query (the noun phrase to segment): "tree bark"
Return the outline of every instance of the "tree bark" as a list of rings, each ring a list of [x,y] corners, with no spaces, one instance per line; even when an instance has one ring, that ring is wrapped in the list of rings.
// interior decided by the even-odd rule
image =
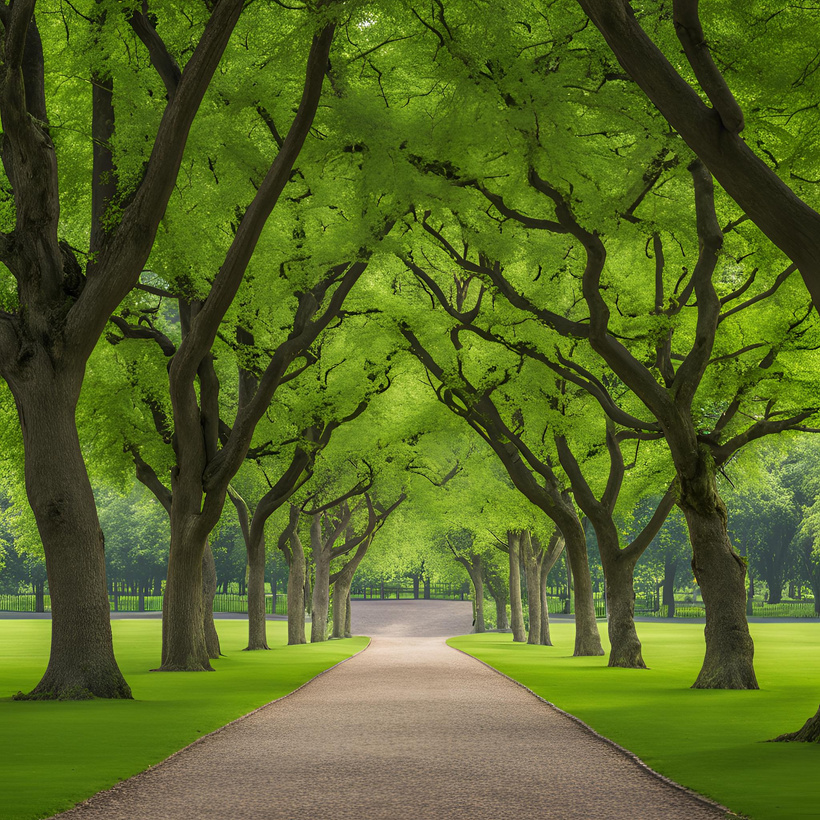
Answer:
[[[321,530],[321,515],[313,515],[311,526],[311,541],[313,550],[314,574],[311,613],[311,643],[325,641],[328,636],[328,621],[330,598],[330,571],[331,553],[330,548],[323,549],[323,542]]]
[[[335,576],[334,581],[332,638],[337,639],[351,636],[351,619],[350,590],[355,573],[371,542],[372,538],[367,536],[358,546],[353,556]]]
[[[20,419],[25,451],[25,477],[27,494],[44,548],[51,600],[52,620],[51,648],[48,666],[42,679],[27,697],[37,699],[130,698],[132,694],[114,659],[110,621],[110,611],[105,573],[104,538],[98,520],[95,502],[82,455],[74,415],[82,375],[69,379],[62,375],[55,376],[43,352],[38,351],[29,367],[38,371],[27,384],[13,384],[13,391]]]
[[[540,644],[546,646],[552,646],[550,631],[548,605],[546,592],[547,580],[551,567],[546,560],[541,562],[539,573],[541,621]]]
[[[672,557],[667,552],[664,562],[664,577],[662,587],[662,605],[667,607],[667,611],[666,618],[675,618],[675,578],[678,565],[678,560]]]
[[[288,527],[279,543],[288,564],[287,605],[288,639],[288,645],[300,645],[306,643],[305,617],[305,593],[307,570],[304,549],[298,532],[299,514],[299,509],[292,505],[290,512],[290,521]]]
[[[265,562],[266,556],[264,530],[248,544],[248,610],[249,634],[247,650],[269,650],[266,635],[265,582]],[[275,589],[272,585],[274,592],[274,611],[275,609]]]
[[[176,503],[171,518],[171,538],[167,579],[163,604],[163,634],[162,661],[158,671],[213,671],[210,661],[204,626],[203,573],[202,568],[207,536],[199,534],[194,520],[177,512]]]
[[[728,534],[726,508],[717,491],[712,460],[709,454],[701,451],[698,460],[688,471],[693,480],[683,481],[679,505],[686,519],[693,553],[692,566],[704,602],[706,619],[706,652],[702,668],[692,688],[758,689],[753,665],[754,647],[746,617],[746,568],[740,556],[734,551]]]
[[[573,509],[572,516],[560,527],[565,540],[565,546],[568,559],[569,576],[574,584],[575,623],[576,627],[574,656],[596,656],[604,654],[596,619],[592,586],[584,529]]]
[[[521,535],[520,546],[522,556],[524,563],[527,589],[528,611],[528,626],[527,643],[533,645],[541,645],[542,636],[541,627],[542,616],[540,586],[540,575],[538,557],[533,547],[531,534],[525,530]]]
[[[520,557],[520,545],[521,533],[508,530],[509,578],[510,605],[511,615],[511,626],[514,642],[525,642],[526,638],[523,614],[523,608],[521,596]]]
[[[605,571],[606,583],[605,587],[608,627],[608,632],[611,646],[608,666],[639,669],[645,669],[646,665],[642,657],[641,643],[638,637],[634,619],[634,570],[636,561],[624,554],[617,544],[613,547],[619,554],[612,555],[607,561]],[[601,549],[602,559],[606,549]]]
[[[475,556],[472,562],[472,568],[468,570],[474,588],[475,598],[475,622],[473,630],[474,633],[483,633],[486,631],[484,611],[484,588],[483,569],[481,556]]]
[[[798,731],[781,735],[774,739],[775,742],[812,742],[816,743],[820,742],[820,708],[817,713],[805,723],[803,727]]]
[[[209,542],[207,539],[203,556],[202,567],[203,625],[208,656],[212,659],[218,659],[221,655],[220,643],[213,616],[213,604],[217,586],[216,571],[213,553]]]

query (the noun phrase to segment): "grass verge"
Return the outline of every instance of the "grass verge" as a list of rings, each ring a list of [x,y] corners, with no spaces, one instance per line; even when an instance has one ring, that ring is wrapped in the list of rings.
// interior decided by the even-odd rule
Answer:
[[[54,814],[158,762],[207,733],[260,706],[290,692],[324,670],[365,647],[366,637],[293,647],[286,646],[286,623],[268,622],[268,640],[273,650],[265,652],[241,652],[247,641],[247,621],[219,619],[216,623],[225,656],[214,663],[215,673],[152,673],[147,671],[158,663],[160,651],[160,620],[112,620],[117,661],[133,690],[135,701],[13,702],[10,696],[19,689],[30,691],[44,671],[50,640],[49,620],[0,620],[0,696],[0,747],[3,751],[3,764],[0,768],[0,819],[5,820],[30,820]]]
[[[756,820],[791,820],[820,817],[820,744],[775,744],[762,741],[798,728],[815,713],[820,695],[820,624],[751,624],[760,691],[690,690],[703,658],[703,624],[637,624],[649,670],[609,669],[604,658],[571,658],[575,627],[567,623],[551,624],[554,647],[538,647],[512,643],[512,635],[495,633],[454,638],[447,642],[491,665],[639,756],[647,765],[670,778]]]

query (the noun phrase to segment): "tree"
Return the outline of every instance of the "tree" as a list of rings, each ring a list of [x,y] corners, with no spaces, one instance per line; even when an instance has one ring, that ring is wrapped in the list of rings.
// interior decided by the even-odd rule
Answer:
[[[0,374],[14,394],[24,439],[27,489],[45,551],[52,602],[52,645],[48,667],[31,698],[132,696],[116,664],[112,648],[101,529],[78,438],[74,414],[87,362],[113,310],[137,283],[172,191],[191,125],[244,6],[241,0],[225,0],[214,7],[183,71],[176,71],[146,165],[131,186],[121,186],[111,141],[115,134],[116,95],[108,66],[101,65],[87,75],[92,87],[91,127],[96,142],[89,174],[93,201],[76,234],[87,239],[88,258],[84,272],[71,245],[61,238],[61,184],[58,174],[58,145],[51,136],[45,78],[62,60],[53,42],[43,43],[34,13],[35,0],[0,6],[4,56],[0,81],[0,113],[3,129],[3,167],[13,195],[11,231],[1,234],[0,259],[17,286],[0,317]],[[129,17],[156,64],[165,64],[170,55],[147,15],[134,11]],[[120,23],[119,15],[98,7],[87,18],[91,36],[105,36]]]

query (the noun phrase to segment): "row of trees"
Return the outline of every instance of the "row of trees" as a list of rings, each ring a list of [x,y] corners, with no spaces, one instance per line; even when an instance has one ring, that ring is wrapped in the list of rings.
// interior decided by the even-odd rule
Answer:
[[[475,496],[481,473],[513,495],[504,528],[511,568],[526,566],[531,632],[545,568],[564,544],[574,583],[577,655],[603,653],[594,611],[584,516],[594,531],[606,584],[612,666],[644,666],[633,621],[634,569],[676,504],[686,521],[696,575],[706,606],[706,654],[696,688],[757,688],[746,619],[746,563],[734,548],[718,478],[753,442],[786,433],[815,432],[818,216],[812,206],[818,158],[809,141],[817,109],[808,8],[738,9],[720,2],[707,25],[720,35],[714,58],[692,0],[650,4],[637,17],[626,1],[556,0],[544,8],[455,0],[425,6],[338,0],[296,7],[225,0],[160,5],[93,0],[69,5],[17,0],[0,6],[3,40],[0,110],[3,129],[1,374],[10,391],[4,412],[18,415],[27,496],[43,547],[52,599],[53,635],[49,668],[31,696],[131,696],[114,659],[108,615],[103,538],[90,479],[135,474],[167,514],[170,536],[160,670],[207,670],[218,648],[207,609],[216,584],[210,540],[228,500],[236,507],[249,556],[252,644],[264,644],[261,606],[265,525],[276,523],[297,600],[308,517],[317,581],[312,591],[315,624],[329,605],[330,582],[338,583],[336,629],[340,633],[350,566],[406,501],[444,488],[463,471]],[[449,460],[428,455],[443,407],[466,436]],[[772,86],[772,51],[784,30],[805,46],[777,56],[780,86]],[[638,499],[653,499],[640,527],[618,527]],[[453,545],[473,575],[476,562]]]

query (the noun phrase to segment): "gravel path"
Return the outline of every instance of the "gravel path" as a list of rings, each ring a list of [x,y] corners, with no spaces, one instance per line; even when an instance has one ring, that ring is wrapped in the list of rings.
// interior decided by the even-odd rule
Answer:
[[[69,820],[171,820],[197,818],[380,820],[384,818],[483,820],[554,817],[563,820],[638,820],[714,820],[724,813],[674,788],[521,687],[445,644],[443,636],[470,630],[470,603],[455,602],[371,601],[354,603],[354,631],[375,636],[369,648],[285,699],[265,707],[173,756],[169,760],[60,816]]]

